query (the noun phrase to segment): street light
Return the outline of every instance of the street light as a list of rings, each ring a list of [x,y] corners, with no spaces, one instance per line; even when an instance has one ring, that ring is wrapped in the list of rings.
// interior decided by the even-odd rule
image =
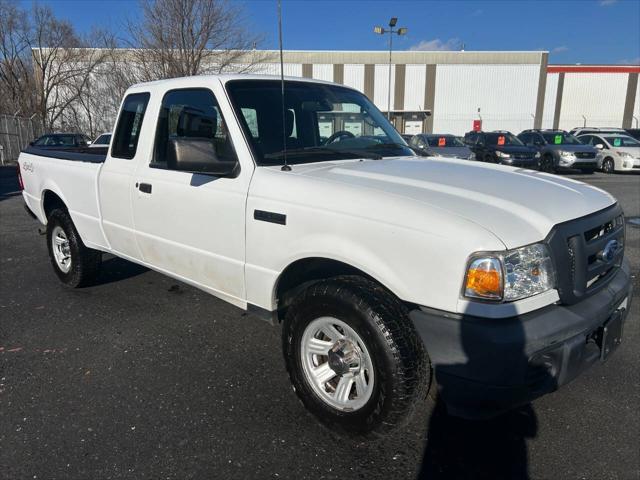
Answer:
[[[395,30],[394,28],[397,24],[397,17],[392,17],[389,22],[389,27],[388,29],[378,26],[374,26],[374,33],[382,35],[389,34],[389,55],[388,78],[389,76],[388,85],[388,94],[387,117],[390,121],[391,117],[391,77],[392,55],[392,39],[394,34],[401,35],[405,35],[407,32],[407,28],[401,27]]]

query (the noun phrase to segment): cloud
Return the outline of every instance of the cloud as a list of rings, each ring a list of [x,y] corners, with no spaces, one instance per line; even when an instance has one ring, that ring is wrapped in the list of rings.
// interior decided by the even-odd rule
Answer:
[[[599,0],[599,5],[604,7],[611,6],[617,3],[619,1],[617,0]]]
[[[449,51],[458,50],[461,48],[462,42],[457,38],[453,38],[443,41],[438,38],[431,40],[424,40],[410,47],[409,50],[414,51]]]
[[[640,56],[635,58],[623,59],[619,60],[618,64],[635,65],[640,65]]]
[[[550,53],[562,53],[568,51],[569,49],[567,46],[563,45],[562,45],[552,49]]]

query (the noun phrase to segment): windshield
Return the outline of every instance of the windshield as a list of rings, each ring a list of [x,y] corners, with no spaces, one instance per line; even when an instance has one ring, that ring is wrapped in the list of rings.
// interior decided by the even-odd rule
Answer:
[[[36,146],[75,146],[74,135],[55,135],[53,136],[46,136],[42,137],[35,142]]]
[[[96,145],[108,145],[110,142],[111,138],[111,134],[104,134],[100,136],[99,136],[94,143]]]
[[[396,156],[409,156],[414,155],[400,135],[373,104],[361,93],[344,87],[292,81],[285,81],[285,111],[283,116],[281,101],[281,82],[276,80],[234,80],[226,84],[232,104],[250,142],[258,165],[281,165],[284,160],[284,150],[286,145],[287,162],[291,164],[360,158],[378,158]]]
[[[441,135],[439,136],[435,136],[427,137],[427,141],[429,146],[434,147],[462,147],[466,146],[458,138],[452,135]]]
[[[616,147],[640,147],[640,142],[631,137],[627,136],[604,136],[604,138],[611,146]]]
[[[553,145],[581,145],[582,143],[574,136],[570,134],[561,132],[557,133],[550,132],[552,133],[543,133],[542,135],[547,143]]]
[[[524,144],[516,137],[512,134],[507,132],[505,133],[486,133],[486,144],[496,146],[523,146]]]

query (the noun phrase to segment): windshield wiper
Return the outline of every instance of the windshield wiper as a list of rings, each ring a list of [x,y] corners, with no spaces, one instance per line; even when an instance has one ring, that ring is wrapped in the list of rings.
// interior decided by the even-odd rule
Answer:
[[[319,147],[309,147],[286,150],[287,157],[300,157],[308,154],[321,155],[330,155],[341,156],[346,155],[354,159],[363,158],[375,160],[380,160],[382,156],[375,153],[358,150],[350,150],[334,149],[327,147],[317,146]],[[283,159],[286,151],[282,151],[264,155],[265,159]]]

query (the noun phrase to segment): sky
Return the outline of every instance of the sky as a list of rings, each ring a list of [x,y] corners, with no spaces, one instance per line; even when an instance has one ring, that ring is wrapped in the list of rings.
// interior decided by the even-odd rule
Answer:
[[[394,38],[394,50],[459,50],[463,46],[467,51],[534,50],[550,51],[550,63],[615,64],[640,64],[640,0],[568,0],[428,1],[424,0],[404,1],[382,0],[357,1],[341,0],[283,0],[283,41],[285,50],[383,50],[387,48],[388,38],[374,34],[373,26],[387,24],[390,17],[398,17],[398,25],[408,28],[407,36]],[[124,34],[122,26],[126,18],[139,12],[136,0],[39,0],[52,8],[56,16],[67,19],[81,32],[88,31],[92,25],[106,26]],[[265,38],[260,48],[277,48],[277,0],[228,0],[242,6],[248,27]],[[24,0],[23,5],[28,7],[33,2]]]

